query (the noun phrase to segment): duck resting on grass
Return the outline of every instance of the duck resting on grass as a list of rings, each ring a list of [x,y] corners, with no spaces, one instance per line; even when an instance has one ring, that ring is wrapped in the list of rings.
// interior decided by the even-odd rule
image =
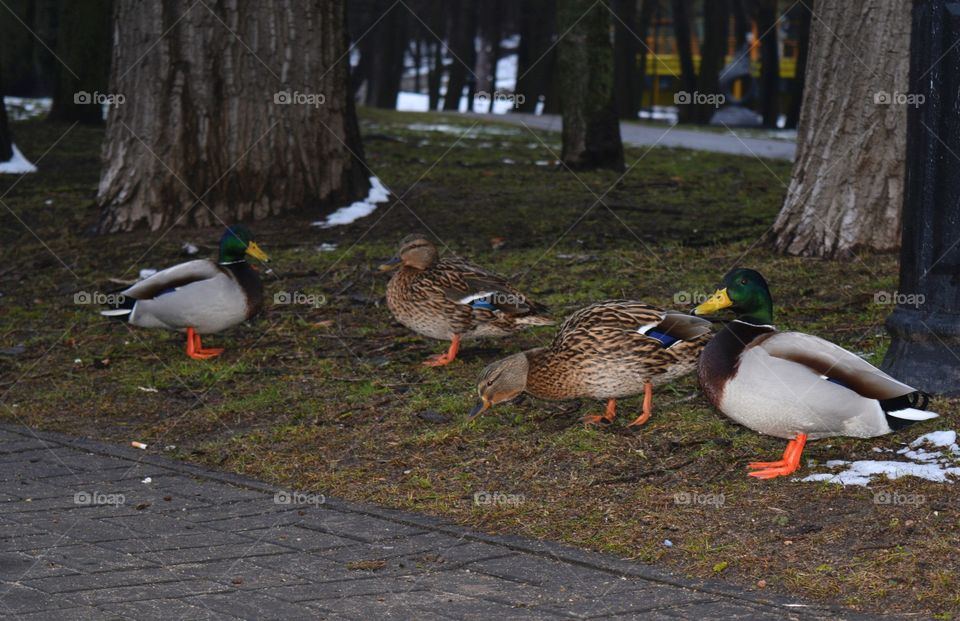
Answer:
[[[479,402],[469,415],[473,417],[499,403],[511,400],[523,392],[548,400],[566,400],[585,396],[608,401],[605,414],[587,416],[582,419],[585,424],[611,423],[616,415],[616,399],[644,393],[643,412],[628,426],[638,426],[647,421],[652,413],[652,388],[694,371],[698,356],[711,335],[711,322],[685,313],[663,310],[637,301],[612,300],[593,304],[577,311],[564,321],[550,347],[527,350],[490,365],[481,373],[478,385]]]
[[[512,334],[530,326],[553,325],[554,321],[545,315],[545,307],[532,301],[516,289],[504,278],[456,258],[439,258],[436,246],[423,235],[413,234],[401,240],[398,256],[380,267],[381,271],[397,270],[387,285],[386,298],[388,307],[399,322],[416,333],[438,340],[448,340],[452,343],[445,354],[434,356],[423,362],[429,366],[447,365],[456,358],[461,341],[485,337],[500,337]]]
[[[216,333],[239,324],[257,314],[263,305],[263,286],[257,273],[246,261],[247,254],[266,263],[270,259],[254,241],[251,233],[246,227],[235,225],[227,229],[220,240],[218,261],[207,259],[193,260],[162,270],[122,291],[122,301],[109,310],[101,311],[103,315],[125,321],[138,327],[174,329],[186,332],[186,354],[193,359],[209,359],[222,354],[223,348],[203,348],[200,335]]]
[[[802,452],[807,440],[838,436],[865,438],[888,434],[914,422],[936,418],[937,414],[925,410],[929,396],[889,376],[849,351],[818,337],[798,332],[778,332],[772,324],[773,306],[767,283],[758,272],[748,269],[735,269],[726,275],[719,289],[693,312],[697,315],[708,315],[730,308],[737,317],[725,325],[704,349],[698,365],[699,381],[708,399],[717,409],[736,422],[760,433],[789,440],[781,461],[749,463],[750,476],[767,479],[791,474],[798,469]]]

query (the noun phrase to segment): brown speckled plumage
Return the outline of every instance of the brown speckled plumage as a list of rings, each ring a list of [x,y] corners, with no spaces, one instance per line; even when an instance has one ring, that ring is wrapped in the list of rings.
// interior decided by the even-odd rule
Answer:
[[[639,302],[624,300],[612,300],[591,305],[572,314],[561,326],[551,346],[547,348],[528,352],[529,366],[526,391],[535,396],[548,399],[567,399],[586,396],[601,399],[621,398],[641,393],[646,382],[658,386],[693,371],[700,352],[710,337],[709,323],[682,313],[667,311]],[[640,326],[650,326],[679,339],[667,348],[657,339],[639,332]]]
[[[412,236],[401,242],[401,258],[405,248],[411,248],[410,254],[422,248],[424,257],[419,265],[412,265],[405,261],[389,282],[386,293],[387,305],[398,321],[415,332],[434,339],[449,340],[456,334],[464,340],[490,336],[496,337],[509,335],[531,325],[550,325],[554,322],[544,315],[545,308],[531,301],[502,277],[456,258],[438,258],[434,247],[422,237]],[[485,293],[489,308],[478,308],[465,300]]]
[[[695,368],[699,354],[711,337],[710,323],[704,319],[673,311],[667,311],[638,301],[612,300],[591,305],[572,314],[561,326],[550,347],[529,350],[489,365],[482,373],[478,385],[478,393],[487,407],[510,399],[525,391],[536,397],[551,400],[562,400],[584,397],[611,400],[643,393],[648,382],[651,386],[661,385],[690,372]],[[654,331],[669,337],[663,340],[649,334]]]

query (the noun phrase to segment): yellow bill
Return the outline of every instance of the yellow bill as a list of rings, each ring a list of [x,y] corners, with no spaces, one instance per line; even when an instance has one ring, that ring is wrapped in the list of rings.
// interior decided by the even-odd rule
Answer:
[[[707,315],[715,313],[723,309],[731,307],[733,303],[729,296],[726,288],[718,290],[704,302],[696,307],[693,312],[694,315]]]
[[[246,254],[251,256],[258,260],[265,262],[271,261],[269,257],[255,242],[251,241],[247,245],[246,250]]]

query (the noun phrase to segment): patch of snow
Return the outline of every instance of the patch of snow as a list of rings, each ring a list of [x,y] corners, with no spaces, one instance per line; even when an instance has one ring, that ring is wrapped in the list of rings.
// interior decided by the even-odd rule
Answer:
[[[320,252],[331,252],[337,250],[337,244],[329,243],[325,242],[316,247],[316,250]]]
[[[313,222],[312,225],[324,228],[349,224],[372,213],[376,210],[378,204],[387,201],[389,197],[389,192],[377,177],[373,176],[369,178],[371,186],[368,196],[364,200],[355,202],[348,206],[340,208],[328,216],[325,220]]]
[[[182,251],[188,255],[193,255],[199,253],[199,248],[194,244],[187,242],[182,245]]]
[[[0,162],[0,174],[21,174],[38,172],[36,166],[27,160],[15,145],[11,145],[13,154],[12,158],[5,162]]]
[[[957,435],[955,431],[945,430],[933,432],[920,436],[907,446],[896,451],[896,455],[900,455],[910,461],[874,460],[860,460],[851,462],[842,460],[833,460],[826,462],[825,467],[835,470],[841,467],[845,469],[838,472],[813,473],[797,480],[804,482],[825,482],[847,485],[868,486],[877,477],[882,475],[891,480],[906,476],[912,476],[939,483],[953,483],[952,477],[960,477],[960,466],[957,462],[960,451],[956,441]],[[923,445],[948,449],[946,451],[930,451],[919,447]],[[890,449],[883,449],[873,448],[874,452],[894,452]]]
[[[2,101],[6,107],[9,119],[12,121],[28,120],[45,116],[50,110],[52,106],[52,98],[32,98],[13,96],[5,96]]]
[[[150,268],[146,268],[139,271],[139,280],[143,280],[152,276],[157,273],[158,270]]]

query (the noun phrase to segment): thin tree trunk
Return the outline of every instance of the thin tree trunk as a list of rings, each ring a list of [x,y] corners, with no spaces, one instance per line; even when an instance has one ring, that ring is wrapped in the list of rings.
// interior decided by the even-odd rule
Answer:
[[[769,128],[776,128],[779,115],[779,60],[778,41],[779,33],[777,0],[760,0],[757,11],[757,25],[761,38],[761,111],[763,119],[763,126]]]
[[[524,97],[524,101],[516,108],[517,112],[534,113],[541,97],[545,98],[547,105],[556,105],[556,97],[551,97],[550,88],[555,83],[554,69],[556,62],[556,47],[552,47],[552,39],[556,31],[556,0],[521,0],[520,11],[520,40],[518,48],[518,75],[515,91]]]
[[[638,36],[643,41],[643,45],[638,43],[639,49],[639,58],[636,77],[637,91],[636,96],[638,109],[642,108],[643,104],[643,95],[645,87],[647,61],[648,53],[652,51],[647,44],[646,40],[657,4],[657,0],[641,0],[640,13],[636,32]]]
[[[558,60],[563,116],[562,141],[562,158],[565,165],[573,169],[604,168],[624,170],[624,158],[619,125],[613,93],[613,52],[609,37],[610,17],[606,8],[589,0],[561,0],[558,4],[558,28],[567,34],[559,43]]]
[[[681,68],[681,80],[682,86],[680,90],[688,94],[688,103],[678,100],[678,121],[682,123],[693,122],[695,112],[691,97],[696,90],[696,77],[693,59],[689,13],[688,8],[688,0],[672,0],[673,25]]]
[[[618,117],[625,119],[636,119],[639,106],[638,87],[636,83],[636,73],[637,51],[640,46],[635,35],[636,31],[636,0],[613,0],[609,6],[614,15],[614,81],[617,86],[615,90],[615,95]]]
[[[447,86],[443,107],[444,110],[455,111],[459,110],[459,103],[462,96],[464,87],[468,86],[468,82],[474,80],[473,73],[476,59],[475,40],[477,25],[476,0],[464,0],[459,6],[459,12],[449,14],[449,27],[451,52],[454,57],[449,70]],[[467,109],[471,109],[471,103],[468,98]]]
[[[701,55],[697,90],[700,95],[715,96],[719,95],[719,73],[723,69],[728,33],[729,14],[726,0],[710,0],[704,4],[704,39],[701,48]],[[695,103],[695,122],[704,125],[709,123],[718,106],[719,99],[707,97],[700,103]]]
[[[187,0],[145,4],[136,0],[117,0],[113,27],[118,36],[113,55],[111,91],[127,94],[127,101],[108,116],[98,201],[102,208],[101,232],[122,231],[145,225],[154,230],[176,224],[205,226],[266,217],[293,210],[316,209],[343,204],[365,193],[368,187],[353,105],[349,95],[346,28],[343,0],[319,0],[291,5],[259,4],[254,8],[210,4],[216,14]]]
[[[906,117],[910,29],[910,5],[896,0],[864,0],[860,3],[818,2],[817,17],[812,23],[807,77],[797,139],[797,157],[786,199],[773,227],[776,250],[793,255],[844,258],[861,249],[891,251],[899,246],[905,169]],[[868,68],[859,59],[872,59]]]
[[[12,148],[12,137],[9,128],[6,110],[3,98],[4,92],[2,69],[2,63],[0,63],[0,162],[5,162],[11,160],[13,155]]]
[[[806,0],[794,8],[799,17],[798,32],[798,54],[795,69],[795,75],[791,91],[791,102],[785,123],[785,129],[796,129],[799,121],[804,88],[810,36],[811,14],[814,4],[814,0]]]
[[[429,110],[434,111],[438,109],[440,100],[440,89],[443,73],[443,65],[442,48],[439,42],[433,42],[431,45],[431,53],[430,70],[428,76],[428,102]]]
[[[364,56],[368,57],[366,103],[371,106],[384,109],[395,109],[404,67],[404,59],[407,42],[406,32],[407,10],[396,4],[392,5],[380,1],[383,9],[388,11],[365,37],[362,43]]]
[[[57,63],[57,79],[48,120],[59,122],[77,122],[90,125],[103,125],[103,113],[98,94],[106,95],[109,79],[112,36],[112,0],[62,0],[60,9],[57,54],[61,61]]]

